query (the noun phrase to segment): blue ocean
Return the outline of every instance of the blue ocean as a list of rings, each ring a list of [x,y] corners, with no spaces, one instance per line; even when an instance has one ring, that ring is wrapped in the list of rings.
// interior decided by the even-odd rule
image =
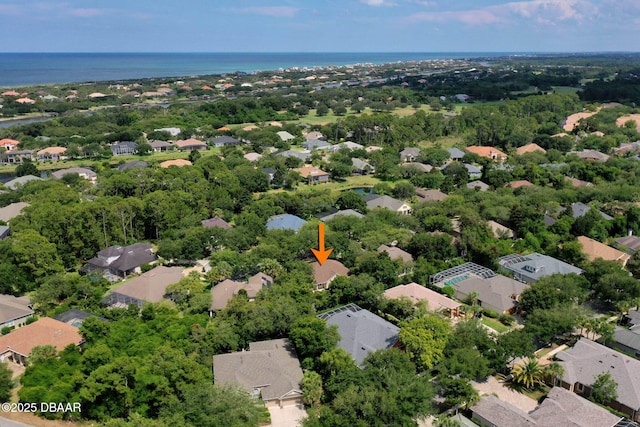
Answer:
[[[415,60],[454,59],[505,56],[510,53],[455,52],[425,53],[398,52],[394,53],[373,53],[366,53],[0,53],[0,87],[77,82],[88,82],[122,80],[142,78],[191,76],[229,73],[237,71],[248,72],[275,70],[282,68],[336,65],[349,65],[366,63],[379,64]]]

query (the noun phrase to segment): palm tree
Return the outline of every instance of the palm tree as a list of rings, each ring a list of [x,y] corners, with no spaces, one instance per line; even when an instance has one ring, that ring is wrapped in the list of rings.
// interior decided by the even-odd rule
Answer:
[[[545,373],[543,368],[536,359],[529,359],[526,363],[516,366],[511,370],[512,382],[523,386],[526,388],[533,388],[543,382],[544,375]]]
[[[544,369],[544,375],[547,381],[551,386],[555,386],[555,380],[558,378],[562,378],[565,372],[563,366],[556,362],[552,362],[551,364],[547,365]]]

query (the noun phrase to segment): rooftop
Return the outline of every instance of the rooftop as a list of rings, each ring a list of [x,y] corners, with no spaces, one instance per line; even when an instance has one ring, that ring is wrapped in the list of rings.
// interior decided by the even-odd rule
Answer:
[[[453,310],[463,305],[439,293],[425,287],[414,282],[408,283],[410,284],[399,285],[389,289],[384,292],[384,296],[389,299],[394,299],[402,297],[406,297],[410,299],[415,303],[422,301],[426,301],[430,310],[437,311],[443,309],[448,309]]]
[[[0,352],[4,352],[7,349],[28,357],[34,347],[44,345],[54,345],[58,351],[63,350],[67,345],[72,344],[79,345],[83,340],[77,328],[54,319],[45,317],[34,322],[14,330],[8,334],[0,337]]]
[[[166,293],[166,288],[170,285],[176,283],[182,279],[182,268],[178,267],[172,267],[158,266],[153,269],[144,273],[139,276],[132,279],[113,289],[113,293],[127,296],[141,301],[152,302],[158,302],[162,300]]]

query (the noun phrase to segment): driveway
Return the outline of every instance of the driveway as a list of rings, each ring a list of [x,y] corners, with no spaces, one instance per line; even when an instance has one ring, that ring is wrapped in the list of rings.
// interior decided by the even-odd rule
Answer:
[[[507,402],[528,413],[538,406],[537,402],[525,395],[510,389],[500,382],[494,377],[489,377],[485,382],[479,383],[472,381],[472,384],[481,396],[486,395],[496,394],[500,400]]]
[[[297,427],[301,426],[301,421],[308,416],[303,405],[290,405],[282,407],[282,408],[276,405],[268,407],[271,417],[271,427]]]

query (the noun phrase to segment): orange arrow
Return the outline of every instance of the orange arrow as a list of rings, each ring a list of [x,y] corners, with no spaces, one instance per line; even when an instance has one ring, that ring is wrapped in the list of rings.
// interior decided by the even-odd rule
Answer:
[[[315,256],[320,265],[322,265],[325,263],[333,249],[329,249],[325,250],[325,242],[324,223],[318,224],[319,244],[319,250],[311,248],[311,250]]]

